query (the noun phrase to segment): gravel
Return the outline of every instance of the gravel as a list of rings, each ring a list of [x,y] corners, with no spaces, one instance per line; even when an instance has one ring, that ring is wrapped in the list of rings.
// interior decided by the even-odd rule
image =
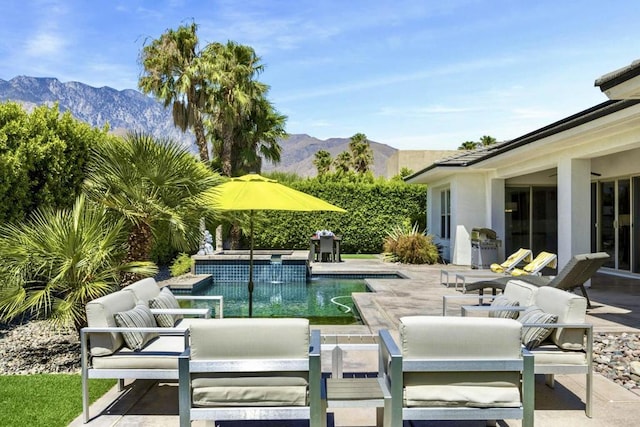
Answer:
[[[0,375],[48,373],[78,373],[80,369],[80,346],[77,332],[71,329],[61,330],[52,329],[46,321],[32,321],[21,325],[0,325]],[[623,333],[619,334],[607,333],[595,333],[594,338],[594,370],[625,388],[640,394],[640,334]]]

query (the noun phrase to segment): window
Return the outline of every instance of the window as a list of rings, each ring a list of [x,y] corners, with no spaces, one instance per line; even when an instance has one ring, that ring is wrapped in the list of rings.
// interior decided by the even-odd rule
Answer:
[[[450,212],[451,194],[450,189],[447,189],[440,192],[440,209],[441,213],[440,230],[440,237],[444,239],[450,239],[451,233],[451,223]]]

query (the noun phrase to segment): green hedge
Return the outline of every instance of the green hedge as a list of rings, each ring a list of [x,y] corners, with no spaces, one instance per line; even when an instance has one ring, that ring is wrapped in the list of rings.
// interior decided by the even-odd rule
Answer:
[[[106,130],[96,129],[73,118],[69,112],[60,113],[57,105],[36,107],[30,112],[26,112],[18,103],[9,102],[0,104],[0,201],[0,223],[20,221],[38,207],[45,206],[56,208],[70,207],[79,193],[84,176],[84,168],[89,156],[89,147],[108,135]]]
[[[378,181],[374,183],[321,182],[316,178],[292,183],[291,187],[320,198],[347,210],[347,213],[322,212],[297,212],[277,211],[267,212],[261,215],[254,232],[256,248],[286,249],[284,248],[305,249],[309,248],[309,238],[316,230],[327,229],[343,236],[341,250],[345,253],[381,253],[383,241],[390,229],[396,225],[425,224],[426,198],[426,187],[421,185],[410,185],[396,181]]]

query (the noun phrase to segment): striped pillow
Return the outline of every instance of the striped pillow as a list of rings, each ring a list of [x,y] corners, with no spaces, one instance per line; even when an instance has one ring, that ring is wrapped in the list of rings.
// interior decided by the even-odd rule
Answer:
[[[117,326],[122,327],[158,327],[155,319],[149,308],[143,302],[139,302],[133,309],[123,312],[115,313],[114,319]],[[122,332],[123,338],[127,347],[135,351],[139,351],[151,340],[159,335],[153,332]]]
[[[520,302],[510,300],[504,295],[497,295],[491,303],[491,307],[518,307]],[[519,315],[519,311],[515,310],[499,310],[493,311],[489,311],[489,317],[502,318],[516,319]]]
[[[153,309],[179,309],[180,307],[177,300],[169,288],[166,287],[161,290],[159,295],[155,298],[149,301],[149,307]],[[183,315],[179,314],[154,314],[158,326],[163,327],[173,327],[177,321],[183,319]]]
[[[522,342],[528,350],[530,350],[540,345],[552,332],[554,328],[552,327],[526,327],[526,324],[554,324],[558,321],[558,316],[544,312],[543,310],[536,306],[531,306],[525,310],[519,320],[523,324],[522,335]]]

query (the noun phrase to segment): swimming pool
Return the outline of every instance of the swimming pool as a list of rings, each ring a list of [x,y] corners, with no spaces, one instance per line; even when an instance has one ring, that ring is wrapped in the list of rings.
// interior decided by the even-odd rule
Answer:
[[[301,317],[308,318],[312,324],[357,324],[361,323],[359,315],[351,297],[353,292],[369,292],[363,277],[324,277],[313,277],[306,282],[290,283],[255,283],[253,295],[253,317]],[[248,317],[248,297],[247,282],[244,283],[212,283],[193,291],[193,295],[222,295],[224,299],[224,317]]]

